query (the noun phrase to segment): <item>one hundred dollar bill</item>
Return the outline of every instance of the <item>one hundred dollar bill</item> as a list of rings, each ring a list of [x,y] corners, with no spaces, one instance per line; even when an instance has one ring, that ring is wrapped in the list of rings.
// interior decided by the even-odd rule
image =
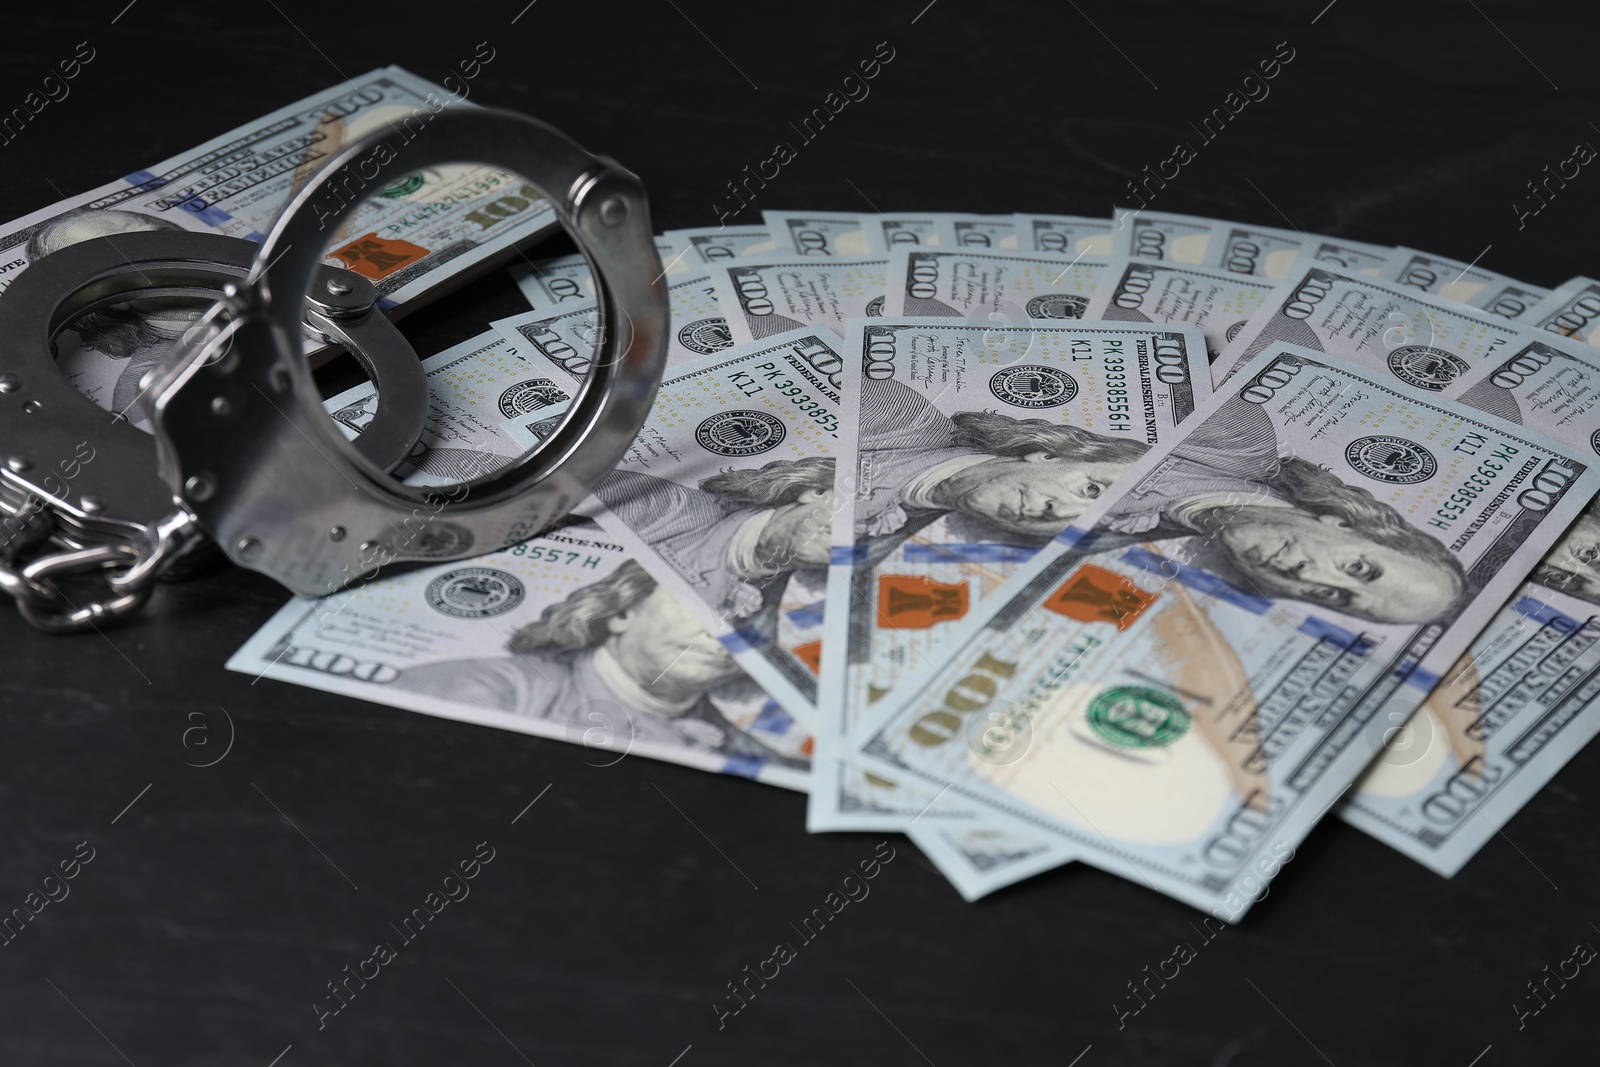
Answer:
[[[1110,260],[1102,282],[1083,314],[1086,319],[1141,322],[1198,327],[1204,335],[1210,359],[1214,361],[1274,290],[1274,282],[1251,276],[1163,261],[1116,257]]]
[[[429,391],[429,411],[421,439],[393,474],[407,484],[437,487],[487,475],[503,467],[527,451],[527,444],[502,428],[509,419],[548,421],[552,428],[566,411],[584,372],[575,371],[492,330],[423,360]],[[374,385],[369,381],[326,400],[325,405],[347,439],[359,436],[376,416],[379,399]]]
[[[905,832],[969,902],[1060,864],[1064,859],[1058,845],[1044,835],[982,829],[964,822],[959,828],[950,826],[948,818],[908,824]],[[513,406],[506,402],[507,393],[519,397],[529,389],[525,379],[502,373],[496,362],[480,367],[470,360],[441,360],[436,356],[429,371],[450,370],[448,382],[431,379],[436,397],[462,394],[461,382],[472,382],[484,400],[494,401],[495,388],[503,382],[498,402],[502,411]],[[510,456],[530,450],[556,429],[566,409],[564,403],[510,418],[500,426],[508,443],[493,439],[487,449],[496,456],[508,457],[484,462],[483,470],[495,469]],[[371,419],[371,386],[352,391],[346,418],[360,414]],[[789,719],[778,714],[775,703],[763,709],[762,732],[774,725],[789,730]],[[509,341],[494,333],[500,356],[510,352]],[[412,474],[408,482],[427,482],[422,475]],[[486,378],[495,383],[482,390]],[[555,377],[546,367],[546,378]]]
[[[1350,240],[1274,228],[1231,223],[1219,223],[1218,236],[1209,246],[1207,266],[1279,281],[1295,268],[1301,255],[1348,273],[1381,276],[1392,258],[1393,249]]]
[[[1114,213],[1111,250],[1112,255],[1126,255],[1149,260],[1163,260],[1200,266],[1205,262],[1211,237],[1222,224],[1215,220],[1195,216],[1131,209],[1117,208]]]
[[[659,759],[799,790],[807,789],[808,733],[763,693],[716,640],[620,546],[591,523],[576,521],[495,553],[383,577],[319,600],[293,599],[227,661],[229,669],[440,717],[566,741],[590,749],[585,762],[607,767],[630,755]],[[435,535],[447,544],[451,525],[437,518]]]
[[[1535,328],[1564,336],[1594,347],[1600,347],[1600,282],[1580,275],[1564,283],[1526,314],[1523,321]]]
[[[954,246],[963,248],[1013,251],[1019,249],[1019,239],[1016,220],[1013,215],[950,215],[949,220]]]
[[[935,212],[890,212],[863,216],[867,226],[876,228],[886,249],[892,249],[902,246],[920,246],[949,247],[955,243],[955,233],[951,224],[952,219],[959,217],[951,213]]]
[[[887,251],[881,228],[869,222],[873,217],[848,212],[830,213],[763,211],[763,220],[774,240],[774,255],[830,256],[834,257],[865,256],[882,257]]]
[[[1024,252],[1035,251],[1080,254],[1101,257],[1112,255],[1112,232],[1114,224],[1111,219],[1061,215],[1043,215],[1019,213],[1016,217],[1018,229],[1018,250]]]
[[[1232,273],[1281,280],[1301,255],[1311,250],[1310,240],[1298,231],[1234,223],[1218,222],[1202,266]]]
[[[853,322],[848,348],[859,368],[844,378],[847,417],[843,453],[856,461],[838,469],[828,601],[849,611],[827,616],[817,727],[816,779],[807,815],[810,830],[923,828],[930,835],[948,823],[973,823],[971,808],[841,762],[843,740],[876,700],[937,657],[940,638],[1112,482],[1153,441],[1160,440],[1209,393],[1203,343],[1197,331],[1090,323],[1028,324],[1014,329],[936,319]],[[1060,846],[1037,834],[987,827],[980,815],[976,829],[955,831],[969,848],[916,838],[964,894],[994,888],[1067,860]]]
[[[1513,280],[1508,280],[1484,287],[1469,303],[1473,306],[1510,320],[1521,321],[1540,303],[1548,296],[1550,290]]]
[[[294,194],[345,144],[375,129],[392,129],[404,136],[426,136],[428,120],[443,100],[469,108],[445,89],[396,67],[373,71],[278,110],[188,151],[0,227],[0,293],[33,261],[50,252],[95,237],[150,230],[183,230],[259,240]],[[374,193],[336,233],[330,232],[327,262],[356,271],[374,282],[385,311],[413,301],[506,248],[555,224],[554,209],[523,178],[489,166],[451,165],[426,168]],[[81,316],[56,338],[57,364],[104,408],[143,425],[139,385],[156,361],[193,328],[211,300],[172,297],[129,301]]]
[[[507,269],[533,310],[544,311],[575,303],[594,299],[596,290],[588,263],[580,253],[515,263]],[[655,247],[663,266],[664,275],[669,279],[702,274],[705,268],[703,264],[687,255],[685,247],[665,234],[654,238]]]
[[[592,275],[587,262],[581,254],[571,254],[510,265],[508,271],[533,310],[546,311],[558,307],[564,302],[574,303],[593,300],[595,295]],[[658,240],[656,244],[658,255],[664,250],[670,255],[676,250],[672,245],[665,246]]]
[[[1396,281],[1404,286],[1462,302],[1511,320],[1519,320],[1550,294],[1550,290],[1518,281],[1482,267],[1404,247],[1395,248],[1380,277]]]
[[[569,524],[493,555],[368,584],[320,601],[293,601],[235,657],[238,669],[257,673],[267,660],[307,670],[275,670],[275,676],[416,710],[556,737],[612,752],[607,762],[633,751],[805,790],[811,736],[736,664],[736,656],[695,617],[700,602],[666,590],[643,568],[641,547],[601,532],[591,517],[604,509],[591,498]],[[438,489],[498,470],[546,437],[566,412],[576,377],[535,348],[524,359],[511,340],[492,330],[424,361],[431,407],[421,446],[397,475],[410,484]],[[389,652],[377,662],[399,670],[425,660],[429,666],[388,690],[349,685],[362,648]],[[325,402],[349,438],[361,433],[374,411],[371,382]],[[399,616],[393,629],[361,634],[340,623],[349,608],[368,614],[371,602]],[[487,638],[482,624],[470,625],[461,640],[440,640],[433,611],[469,619],[497,619],[499,638]],[[422,525],[415,538],[454,551],[470,531],[438,518]],[[618,617],[629,616],[632,600],[642,605],[632,651],[614,646]],[[523,620],[556,642],[523,640]],[[560,582],[542,563],[561,563],[574,581]],[[573,666],[574,675],[549,668],[549,657]],[[518,610],[508,626],[498,615]],[[575,546],[595,552],[571,558]],[[399,656],[407,648],[420,659]]]
[[[1176,442],[1151,450],[1111,493],[1020,569],[941,645],[943,662],[906,681],[850,742],[863,768],[978,800],[1017,824],[1053,833],[1085,860],[1234,922],[1378,750],[1386,733],[1408,717],[1600,487],[1600,467],[1560,443],[1332,356],[1278,344],[1254,358],[1181,427]]]
[[[1338,813],[1345,820],[1448,878],[1466,864],[1600,729],[1600,615],[1594,561],[1600,553],[1600,510],[1591,505],[1521,590],[1500,610],[1462,658],[1445,674],[1419,710],[1366,771]]]
[[[844,367],[840,341],[829,330],[805,329],[734,347],[690,364],[669,368],[642,431],[616,470],[598,485],[594,494],[605,506],[595,517],[656,578],[688,604],[693,614],[792,715],[808,720],[813,714],[819,669],[836,455],[840,430],[839,383]]]
[[[1382,279],[1341,272],[1324,265],[1303,260],[1228,345],[1213,366],[1215,381],[1275,343],[1289,343],[1345,358],[1390,374],[1402,384],[1437,392],[1474,367],[1490,362],[1519,342],[1525,334],[1504,318]]]
[[[0,227],[0,293],[27,264],[53,250],[97,236],[144,230],[178,229],[260,240],[289,200],[327,160],[348,143],[378,128],[426,134],[426,120],[444,99],[452,106],[474,106],[435,84],[394,66],[370,72],[287,106],[177,156]],[[554,222],[554,208],[519,177],[492,168],[473,166],[424,169],[375,194],[337,234],[330,234],[327,262],[352,269],[372,280],[388,303],[400,303],[461,272],[463,256],[473,262]]]
[[[609,765],[631,752],[806,790],[810,735],[738,667],[731,653],[638,563],[636,551],[603,534],[590,518],[577,517],[497,553],[375,580],[320,600],[294,599],[229,661],[231,668],[431,714],[566,740],[596,749],[593,765]],[[548,434],[526,430],[546,423],[551,430],[566,411],[578,377],[533,349],[526,358],[500,333],[493,330],[422,361],[430,387],[430,414],[422,441],[397,477],[448,496],[448,486],[491,473],[518,457]],[[375,412],[375,391],[369,382],[325,402],[348,438],[360,435]],[[456,523],[422,513],[425,520],[410,535],[413,543],[456,552],[472,533]]]
[[[1341,238],[1314,235],[1307,235],[1310,245],[1306,255],[1314,261],[1328,265],[1349,274],[1363,274],[1376,277],[1381,275],[1392,253],[1392,248]]]
[[[1339,812],[1344,819],[1445,876],[1453,875],[1600,730],[1600,500],[1590,505],[1433,690],[1419,710],[1373,762]],[[1453,384],[1446,395],[1567,443],[1581,453],[1594,450],[1595,427],[1600,424],[1600,359],[1536,337],[1500,363],[1484,367]]]
[[[903,832],[946,877],[966,901],[973,902],[997,890],[1071,862],[1071,856],[1050,835],[984,825],[983,819],[968,819],[912,822]]]
[[[903,249],[890,254],[883,314],[890,317],[957,316],[993,325],[1037,319],[1072,319],[1082,317],[1100,282],[1108,273],[1107,261],[1065,254],[996,252],[968,249]]]
[[[688,261],[711,265],[726,260],[771,253],[774,249],[773,237],[764,225],[739,225],[716,227],[692,228],[665,231],[661,237],[689,251]]]
[[[841,332],[847,318],[879,314],[883,308],[886,260],[855,257],[839,258],[765,256],[712,265],[709,269],[717,302],[735,342],[748,342],[811,325]]]
[[[599,307],[593,297],[542,311],[534,310],[492,322],[490,326],[509,340],[519,351],[530,357],[543,357],[579,379],[588,372],[600,333]],[[669,366],[694,360],[728,347],[733,343],[709,275],[668,279],[669,323],[667,362]]]

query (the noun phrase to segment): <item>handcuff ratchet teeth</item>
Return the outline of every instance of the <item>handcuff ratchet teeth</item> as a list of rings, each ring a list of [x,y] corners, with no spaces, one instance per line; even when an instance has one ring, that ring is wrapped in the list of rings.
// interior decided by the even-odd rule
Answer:
[[[645,421],[664,367],[669,308],[641,181],[613,161],[592,155],[550,126],[513,112],[481,108],[443,111],[416,125],[370,132],[333,155],[296,195],[261,243],[247,277],[212,310],[219,327],[154,370],[146,395],[163,477],[182,505],[235,563],[271,576],[300,595],[323,595],[361,581],[388,562],[434,562],[490,552],[532,536],[571,510],[622,457]],[[329,237],[370,192],[426,167],[468,161],[496,166],[519,174],[552,202],[558,219],[590,263],[600,317],[596,355],[560,426],[533,451],[482,477],[440,489],[405,486],[341,436],[323,409],[298,348],[298,330]]]

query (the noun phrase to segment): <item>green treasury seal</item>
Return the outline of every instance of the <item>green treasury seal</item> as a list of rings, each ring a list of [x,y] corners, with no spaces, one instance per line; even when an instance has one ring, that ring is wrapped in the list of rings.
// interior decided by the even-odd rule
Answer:
[[[1151,688],[1135,686],[1121,686],[1102,691],[1090,701],[1087,711],[1087,722],[1097,736],[1118,747],[1129,748],[1163,747],[1174,742],[1186,732],[1190,718],[1180,702],[1169,694]]]

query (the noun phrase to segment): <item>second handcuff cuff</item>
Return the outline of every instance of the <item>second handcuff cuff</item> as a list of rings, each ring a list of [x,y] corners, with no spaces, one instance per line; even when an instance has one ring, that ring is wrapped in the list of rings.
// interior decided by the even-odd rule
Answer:
[[[156,581],[208,535],[233,562],[269,575],[301,595],[324,595],[365,579],[389,562],[435,562],[488,552],[525,539],[567,514],[620,459],[647,416],[665,361],[667,305],[642,183],[617,163],[590,154],[547,125],[512,112],[477,109],[427,115],[427,124],[376,131],[342,148],[299,190],[259,247],[203,235],[127,234],[72,246],[30,265],[0,300],[0,515],[0,584],[34,625],[59,632],[79,629],[137,610]],[[599,309],[597,354],[561,425],[534,451],[488,475],[456,486],[428,489],[402,485],[388,473],[420,437],[427,406],[426,383],[414,352],[374,308],[375,292],[363,277],[322,263],[326,240],[372,191],[425,167],[470,160],[512,169],[552,201],[558,219],[591,264]],[[224,294],[166,359],[148,374],[143,391],[155,442],[123,420],[113,422],[50,367],[49,340],[73,319],[114,302],[220,289]],[[344,440],[322,407],[304,357],[306,331],[352,350],[378,387],[378,416],[355,443]],[[103,569],[112,596],[79,606],[67,600],[55,578]],[[106,262],[107,242],[120,249],[119,266]],[[195,240],[215,243],[197,259]]]

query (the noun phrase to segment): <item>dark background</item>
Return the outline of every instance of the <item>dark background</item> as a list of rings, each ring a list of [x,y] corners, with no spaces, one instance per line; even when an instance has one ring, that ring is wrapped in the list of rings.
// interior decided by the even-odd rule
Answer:
[[[97,849],[93,863],[0,954],[0,1063],[25,1064],[506,1064],[954,1064],[1485,1064],[1590,1062],[1600,983],[1587,969],[1519,1031],[1513,1001],[1584,939],[1598,945],[1597,746],[1582,754],[1455,878],[1446,881],[1333,819],[1315,831],[1244,924],[1219,936],[1120,1032],[1112,1003],[1194,931],[1201,913],[1089,868],[1066,868],[968,905],[900,838],[897,860],[720,1033],[710,1005],[876,846],[877,835],[807,836],[801,796],[637,758],[600,770],[582,748],[443,721],[225,672],[221,664],[287,597],[268,579],[227,568],[163,590],[142,618],[101,635],[45,637],[0,608],[0,912],[10,912],[82,840]],[[0,43],[0,111],[9,111],[86,38],[95,61],[0,154],[0,218],[12,218],[145,166],[342,79],[391,62],[438,80],[486,40],[497,53],[474,84],[473,100],[527,110],[635,169],[649,183],[657,228],[711,224],[725,182],[756,163],[883,41],[897,52],[862,103],[852,104],[769,185],[757,207],[1109,214],[1129,178],[1188,138],[1200,154],[1151,206],[1300,228],[1443,253],[1548,286],[1599,268],[1589,249],[1600,227],[1600,176],[1587,169],[1519,232],[1513,203],[1581,140],[1600,147],[1593,5],[1295,0],[1285,3],[856,3],[572,2],[504,0],[408,7],[395,4],[95,2],[7,5]],[[451,905],[320,1033],[311,1005],[483,840],[497,851],[462,903]],[[511,284],[498,276],[407,322],[420,350],[433,352],[520,306]],[[1188,130],[1286,39],[1296,58],[1211,145]]]

